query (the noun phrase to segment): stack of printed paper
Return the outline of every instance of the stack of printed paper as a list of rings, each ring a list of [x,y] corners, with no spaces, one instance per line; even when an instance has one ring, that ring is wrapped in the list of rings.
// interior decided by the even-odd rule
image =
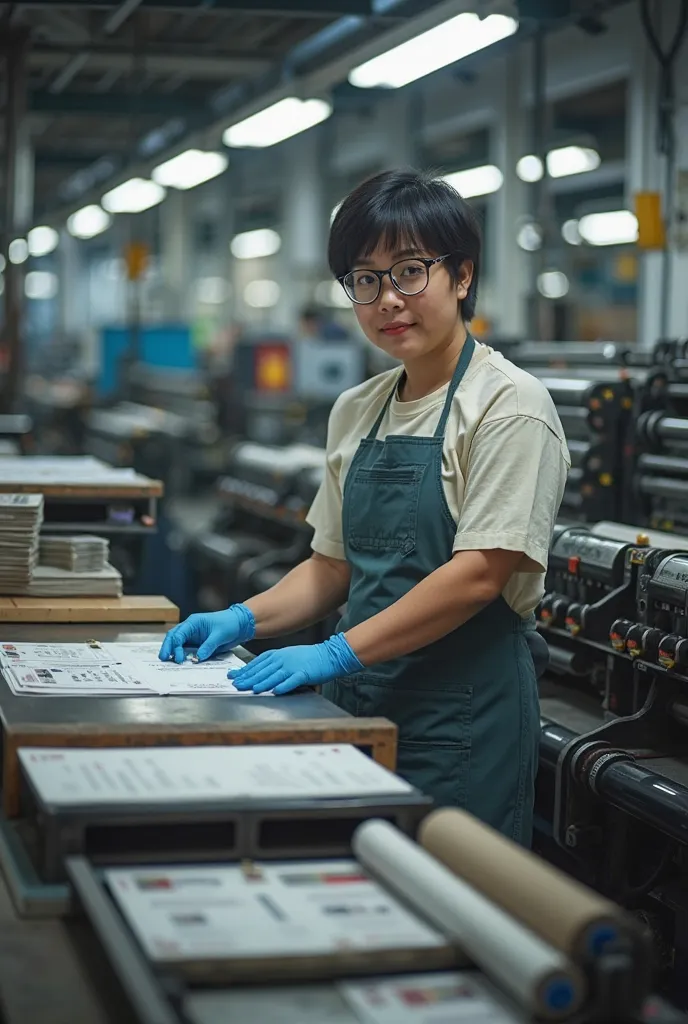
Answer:
[[[188,659],[181,665],[159,662],[159,643],[91,643],[22,643],[0,642],[0,668],[9,687],[16,695],[33,694],[66,696],[130,696],[215,694],[253,696],[237,690],[226,674],[229,669],[241,666],[242,662],[231,653],[220,655],[200,664]]]
[[[16,592],[27,596],[38,597],[69,597],[76,596],[121,598],[123,591],[122,577],[119,571],[107,562],[103,568],[84,571],[72,571],[47,565],[40,564],[35,568],[32,579],[26,588]]]
[[[43,506],[44,500],[42,494],[0,494],[0,593],[5,594],[21,593],[31,581],[38,560],[39,542],[39,534],[43,518]]]
[[[42,536],[40,542],[40,564],[77,573],[97,572],[106,568],[108,562],[109,544],[106,539],[88,535],[78,535],[76,536]]]

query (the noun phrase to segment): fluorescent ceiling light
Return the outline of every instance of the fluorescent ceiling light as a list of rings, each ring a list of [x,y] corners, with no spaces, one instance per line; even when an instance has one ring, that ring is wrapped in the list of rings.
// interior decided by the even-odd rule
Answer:
[[[581,217],[578,223],[578,229],[583,240],[592,245],[609,245],[634,243],[638,236],[638,224],[636,216],[629,210],[619,210],[600,213],[589,214]]]
[[[562,237],[568,244],[575,245],[580,245],[582,240],[577,219],[569,219],[563,223],[561,230]]]
[[[537,156],[533,154],[528,154],[519,159],[516,165],[516,174],[523,182],[532,183],[539,181],[543,177],[544,169],[542,160]]]
[[[27,240],[23,238],[18,238],[10,242],[8,250],[8,254],[10,262],[15,265],[23,264],[28,259],[29,251]]]
[[[155,181],[139,178],[131,178],[103,195],[101,201],[104,208],[111,213],[138,213],[155,206],[163,200],[166,193],[164,188]]]
[[[555,178],[592,171],[599,167],[601,160],[598,152],[594,149],[577,146],[567,146],[549,151],[547,155],[547,169],[550,176]]]
[[[278,252],[281,246],[281,237],[277,232],[268,228],[241,233],[235,236],[230,243],[231,252],[237,259],[250,259],[267,257]]]
[[[55,229],[49,226],[38,226],[29,231],[27,240],[30,256],[37,257],[47,255],[55,250],[59,242],[59,234]]]
[[[536,222],[528,221],[519,228],[516,241],[519,247],[525,251],[530,252],[538,251],[542,245],[543,239],[541,227]]]
[[[89,239],[103,232],[110,226],[111,218],[100,206],[93,204],[82,208],[69,217],[67,221],[67,230],[73,237],[81,239]]]
[[[26,275],[25,284],[25,294],[27,298],[37,300],[46,300],[54,298],[57,294],[58,290],[58,278],[56,274],[50,272],[40,271],[31,271]]]
[[[549,270],[540,274],[537,279],[537,286],[539,291],[545,298],[554,299],[559,299],[564,297],[569,291],[569,281],[567,276],[563,272],[554,270]]]
[[[254,308],[270,308],[275,306],[279,300],[281,290],[277,282],[270,280],[255,280],[247,284],[244,293],[244,299],[247,304]]]
[[[249,147],[258,148],[269,147],[310,128],[327,119],[332,112],[332,104],[320,99],[301,100],[295,97],[289,97],[277,102],[227,129],[223,135],[223,140],[227,146],[235,148]]]
[[[493,14],[483,19],[473,13],[463,13],[427,31],[354,68],[349,75],[349,83],[360,88],[398,88],[450,64],[513,34],[518,29],[518,21],[505,15]]]
[[[444,180],[454,188],[464,198],[478,197],[498,191],[503,182],[503,175],[499,168],[493,165],[486,165],[461,171],[444,176]]]
[[[218,152],[206,152],[195,149],[190,149],[157,166],[152,172],[152,179],[160,185],[180,189],[189,189],[197,186],[215,177],[224,172],[228,164],[228,159],[225,154]]]

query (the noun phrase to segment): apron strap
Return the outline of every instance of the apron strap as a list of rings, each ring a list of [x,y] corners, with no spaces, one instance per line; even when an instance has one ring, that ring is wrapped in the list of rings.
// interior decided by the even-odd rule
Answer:
[[[378,416],[367,436],[368,441],[376,438],[380,427],[401,379],[404,374],[403,368],[401,372],[397,377],[391,390],[390,391]]]
[[[444,437],[446,426],[454,396],[462,380],[469,365],[475,349],[475,342],[471,334],[467,334],[466,340],[463,347],[449,386],[444,406],[433,437]]]
[[[468,334],[461,352],[460,357],[450,382],[445,402],[434,436],[443,438],[446,426],[454,395],[470,363],[475,347],[475,342],[472,336]],[[400,380],[406,373],[402,370],[393,385],[377,418],[367,436],[368,441],[376,438],[385,415],[398,388]]]

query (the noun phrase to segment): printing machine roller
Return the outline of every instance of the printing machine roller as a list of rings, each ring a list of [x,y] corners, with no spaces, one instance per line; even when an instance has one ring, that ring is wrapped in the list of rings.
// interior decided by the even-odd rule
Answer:
[[[305,517],[321,482],[324,470],[324,450],[305,445],[293,445],[282,448],[246,442],[235,446],[230,456],[228,472],[217,484],[224,505],[211,530],[199,536],[194,543],[199,606],[207,609],[224,607],[236,601],[242,601],[273,586],[297,564],[309,556],[311,531],[305,522]],[[280,643],[313,643],[322,639],[323,626],[318,625],[281,639]],[[255,641],[251,649],[257,653],[264,646]]]

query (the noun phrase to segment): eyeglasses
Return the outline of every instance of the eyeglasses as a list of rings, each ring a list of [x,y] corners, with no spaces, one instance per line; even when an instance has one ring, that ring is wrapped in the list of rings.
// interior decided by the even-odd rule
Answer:
[[[401,260],[386,270],[361,269],[352,271],[338,279],[350,299],[356,304],[369,304],[377,300],[380,294],[384,277],[388,275],[395,289],[403,295],[418,295],[428,287],[431,266],[445,261],[452,253],[435,258],[427,258],[419,257]]]

